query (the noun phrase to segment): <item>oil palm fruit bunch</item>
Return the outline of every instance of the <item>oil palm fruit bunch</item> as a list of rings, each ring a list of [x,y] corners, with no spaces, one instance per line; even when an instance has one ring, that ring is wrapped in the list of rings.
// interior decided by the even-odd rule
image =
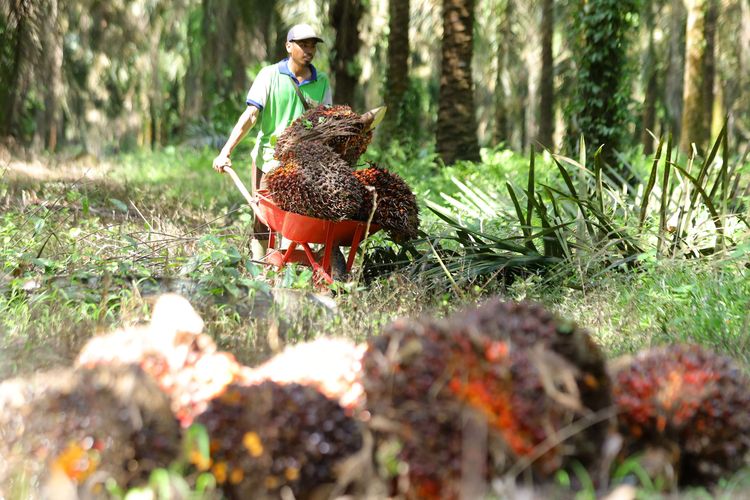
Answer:
[[[337,481],[335,467],[362,448],[362,436],[358,422],[348,416],[342,407],[313,388],[295,384],[278,384],[271,381],[251,386],[232,386],[222,395],[212,401],[207,410],[196,419],[204,425],[210,437],[210,462],[197,465],[199,469],[210,470],[229,498],[279,498],[281,491],[287,487],[296,498],[309,498],[316,489]]]
[[[594,413],[603,412],[612,406],[611,381],[606,367],[604,355],[589,333],[572,322],[558,317],[538,303],[503,301],[495,297],[479,307],[459,312],[451,318],[449,328],[458,339],[473,338],[480,344],[488,340],[506,342],[511,352],[518,349],[525,350],[535,364],[548,394],[561,402],[566,400],[569,406],[578,408],[574,420],[583,417],[592,419]],[[593,423],[565,443],[575,451],[573,457],[588,465],[598,458],[610,424],[605,418],[598,423]],[[553,386],[565,387],[569,397],[554,393]]]
[[[354,172],[355,177],[365,186],[371,186],[376,194],[376,206],[372,221],[386,229],[393,240],[400,243],[408,241],[417,237],[419,224],[419,213],[416,198],[407,183],[398,175],[378,166],[372,166]],[[358,218],[362,220],[368,220],[372,209],[373,196],[368,192]]]
[[[362,407],[364,396],[361,381],[361,362],[366,346],[362,344],[356,344],[349,339],[322,337],[311,341],[287,346],[283,351],[261,365],[254,368],[246,375],[244,383],[259,383],[266,380],[284,384],[295,383],[313,387],[328,397],[335,400],[350,413],[354,413]]]
[[[625,439],[625,451],[630,453],[653,449],[668,450],[663,456],[668,456],[680,484],[710,483],[746,465],[750,448],[750,380],[731,359],[695,345],[672,345],[643,352],[613,370],[614,396],[618,411],[619,428]]]
[[[488,477],[506,472],[514,463],[527,461],[536,478],[544,478],[575,460],[589,464],[594,460],[604,441],[606,429],[588,422],[610,406],[609,385],[601,354],[585,333],[556,319],[539,306],[491,301],[478,309],[462,312],[446,320],[401,320],[387,328],[382,336],[371,342],[363,360],[363,380],[368,408],[376,424],[381,418],[390,423],[377,434],[381,447],[396,446],[400,451],[397,458],[409,465],[410,494],[415,497],[446,498],[456,497],[466,442],[463,423],[467,414],[487,428],[488,440],[484,466]],[[560,433],[580,419],[584,430],[567,439]]]
[[[374,433],[379,464],[394,474],[404,468],[386,465],[394,462],[408,465],[408,489],[402,492],[409,498],[435,499],[456,497],[461,475],[462,439],[462,414],[465,406],[445,388],[445,379],[454,367],[449,344],[439,323],[425,319],[421,321],[402,319],[392,324],[379,336],[370,341],[363,360],[363,382],[366,398],[366,411],[371,414],[370,428]]]
[[[281,134],[275,146],[274,157],[281,162],[285,164],[289,154],[298,144],[311,142],[327,145],[349,166],[353,167],[366,150],[372,139],[371,120],[367,120],[368,115],[359,115],[346,105],[326,106],[322,105],[307,111],[300,116]]]
[[[279,166],[267,174],[267,183],[271,197],[279,207],[286,211],[327,220],[339,220],[350,219],[358,215],[366,195],[366,190],[353,175],[348,165],[329,147],[321,143],[309,142],[301,142],[293,146],[288,152]]]
[[[137,367],[99,367],[94,369],[60,370],[37,375],[28,380],[15,379],[0,383],[0,498],[11,494],[18,479],[34,492],[31,497],[56,497],[66,490],[85,498],[103,495],[104,482],[112,478],[123,488],[146,482],[151,471],[168,465],[178,456],[180,439],[179,425],[170,410],[168,400],[149,376]]]
[[[154,307],[151,322],[145,326],[126,328],[92,338],[80,352],[76,362],[78,366],[87,367],[129,365],[138,365],[155,380],[164,393],[170,397],[172,410],[184,427],[189,426],[196,415],[204,410],[209,401],[224,390],[231,383],[241,381],[249,369],[240,365],[232,354],[218,351],[215,342],[210,336],[202,334],[203,322],[187,300],[176,294],[166,294],[159,297]]]

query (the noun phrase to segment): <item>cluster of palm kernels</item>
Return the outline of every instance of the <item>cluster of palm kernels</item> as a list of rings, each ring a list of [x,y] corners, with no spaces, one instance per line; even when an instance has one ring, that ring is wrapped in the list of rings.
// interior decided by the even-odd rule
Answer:
[[[342,460],[357,452],[362,446],[362,435],[358,422],[348,416],[343,408],[314,389],[296,384],[281,385],[271,381],[252,386],[230,386],[224,394],[214,400],[197,421],[205,426],[210,437],[210,462],[196,465],[204,469],[209,469],[231,498],[278,498],[283,489],[288,488],[295,498],[308,498],[316,488],[336,481],[335,466]]]
[[[457,493],[452,487],[458,484],[461,476],[462,428],[461,424],[463,405],[443,389],[444,381],[450,372],[453,361],[445,333],[437,323],[428,320],[416,321],[401,319],[389,326],[382,335],[373,339],[363,359],[363,379],[367,409],[372,415],[378,453],[381,457],[389,450],[396,450],[396,456],[385,455],[381,462],[397,460],[408,465],[409,486],[407,495],[413,498],[450,498]],[[390,424],[382,429],[377,426],[378,419],[383,419]]]
[[[284,164],[290,151],[300,144],[307,142],[314,142],[328,146],[344,161],[353,168],[361,156],[366,150],[372,139],[372,132],[368,124],[348,106],[344,105],[319,106],[304,113],[291,124],[278,139],[273,156]]]
[[[618,410],[620,431],[626,438],[626,450],[633,452],[653,447],[679,451],[671,454],[675,461],[673,465],[680,482],[686,484],[711,482],[742,467],[750,450],[750,380],[731,359],[696,346],[674,345],[641,353],[613,374],[615,400]]]
[[[528,302],[510,302],[493,299],[478,308],[467,310],[451,318],[450,330],[459,338],[475,338],[481,343],[486,338],[496,341],[508,342],[510,347],[523,350],[536,359],[545,383],[553,373],[548,372],[548,367],[555,367],[557,377],[572,375],[574,386],[569,381],[554,379],[555,384],[569,385],[569,392],[576,392],[582,408],[586,413],[603,411],[612,405],[611,384],[603,354],[589,333],[572,322],[559,318],[540,304]],[[607,421],[600,419],[600,423],[587,426],[586,430],[575,435],[566,443],[575,449],[576,458],[586,464],[596,460],[608,428]]]
[[[112,366],[132,364],[139,366],[154,379],[163,392],[170,397],[172,410],[184,427],[189,426],[195,416],[204,410],[209,401],[233,382],[240,382],[249,369],[240,365],[232,354],[218,351],[216,344],[210,336],[202,334],[203,322],[187,300],[179,296],[167,294],[160,297],[155,305],[151,323],[147,326],[126,328],[93,338],[83,347],[76,361],[77,365],[89,368],[97,366]]]
[[[373,138],[370,123],[347,106],[320,106],[306,112],[298,118],[281,134],[275,146],[274,155],[280,165],[267,175],[267,182],[272,200],[283,210],[326,220],[368,220],[373,207],[373,194],[364,188],[371,185],[377,195],[377,206],[372,221],[387,230],[394,241],[402,243],[417,237],[419,221],[416,199],[409,187],[400,177],[381,168],[373,167],[351,172]]]
[[[397,424],[376,434],[382,447],[396,440],[401,451],[397,457],[409,466],[409,494],[414,497],[449,498],[458,496],[463,460],[469,448],[486,446],[484,466],[486,477],[503,473],[514,463],[527,459],[536,476],[546,477],[573,459],[590,463],[604,441],[604,429],[596,425],[572,439],[558,439],[562,429],[609,406],[609,385],[601,354],[585,333],[571,325],[560,323],[540,307],[527,304],[513,305],[491,302],[477,310],[461,313],[446,321],[399,321],[387,328],[382,336],[372,341],[363,361],[363,380],[369,412]],[[487,429],[487,443],[468,443],[465,435],[467,415]]]
[[[124,488],[147,481],[151,471],[171,463],[179,454],[180,428],[169,407],[169,400],[143,371],[136,367],[123,367],[100,367],[93,369],[61,370],[39,375],[29,380],[9,380],[0,385],[0,494],[12,494],[2,488],[13,488],[14,481],[20,479],[35,488],[49,488],[48,481],[55,481],[58,489],[64,480],[86,498],[100,494],[105,481],[111,478]]]
[[[279,207],[286,211],[327,220],[342,220],[354,218],[360,211],[367,194],[366,190],[352,174],[350,167],[329,147],[317,142],[302,142],[291,147],[286,154],[282,163],[267,175],[267,184],[271,197]]]
[[[364,185],[373,187],[376,194],[376,207],[373,216],[373,222],[383,227],[395,242],[404,242],[417,237],[419,224],[419,214],[416,198],[407,184],[400,176],[376,165],[354,172],[354,176]],[[358,219],[367,221],[372,211],[373,196],[369,192]]]

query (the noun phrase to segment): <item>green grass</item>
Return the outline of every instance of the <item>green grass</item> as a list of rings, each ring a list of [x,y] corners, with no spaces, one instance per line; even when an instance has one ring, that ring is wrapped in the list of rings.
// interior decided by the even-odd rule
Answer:
[[[309,271],[301,268],[272,273],[248,261],[248,238],[252,215],[227,176],[218,175],[210,168],[214,152],[176,148],[154,153],[141,153],[115,158],[106,178],[41,181],[0,177],[0,202],[8,200],[0,219],[0,379],[71,363],[81,346],[94,334],[147,320],[154,297],[145,293],[186,283],[193,287],[192,301],[206,322],[206,332],[244,363],[254,364],[270,355],[273,336],[278,333],[289,343],[324,335],[346,336],[362,342],[398,316],[443,315],[496,294],[515,300],[534,299],[589,328],[611,358],[662,343],[695,342],[718,349],[750,368],[750,242],[741,226],[734,235],[734,246],[711,257],[673,258],[646,251],[638,256],[638,267],[607,269],[605,254],[590,248],[578,254],[575,262],[544,268],[540,272],[502,273],[486,276],[472,274],[471,261],[462,256],[450,279],[434,260],[370,283],[335,287],[337,308],[332,316],[302,300],[290,309],[276,307],[266,310],[257,304],[273,290],[288,289],[301,296],[315,292]],[[441,193],[471,207],[471,195],[452,179],[483,189],[498,211],[478,214],[484,231],[499,239],[520,233],[514,207],[505,188],[506,181],[525,190],[530,158],[507,151],[483,151],[483,164],[460,163],[450,168],[439,167],[434,154],[425,152],[412,159],[396,148],[367,154],[404,177],[422,201],[449,204]],[[536,156],[535,177],[538,182],[561,187],[559,171],[547,154]],[[451,236],[456,232],[423,206],[422,229],[431,236]],[[746,490],[750,475],[743,473],[725,483],[724,491]],[[621,211],[610,214],[631,228],[638,211]],[[242,155],[235,155],[235,169],[249,182]],[[643,240],[654,239],[654,219],[646,220]],[[445,243],[444,251],[462,252],[468,247],[462,242]],[[647,176],[651,163],[643,159],[635,168]],[[424,241],[417,246],[425,255],[436,255]],[[368,244],[390,246],[381,235]],[[23,205],[32,196],[39,201]],[[426,274],[428,263],[435,272]]]

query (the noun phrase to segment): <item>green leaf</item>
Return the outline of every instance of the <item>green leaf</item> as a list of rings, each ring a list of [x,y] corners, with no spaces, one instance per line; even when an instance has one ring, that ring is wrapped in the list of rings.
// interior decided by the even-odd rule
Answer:
[[[152,488],[156,490],[158,499],[168,499],[172,497],[171,492],[171,483],[169,473],[166,469],[158,468],[152,472],[149,479],[149,483]]]
[[[660,140],[658,146],[653,162],[651,172],[646,186],[644,190],[643,197],[640,209],[639,222],[639,229],[643,227],[647,212],[650,196],[656,181],[659,161],[660,160],[663,144],[663,140]]]
[[[535,191],[535,152],[533,144],[530,148],[530,155],[527,188],[527,201],[526,226],[529,227],[532,225],[532,219]]]
[[[188,429],[185,434],[184,443],[184,450],[185,458],[189,458],[193,453],[198,453],[203,462],[208,463],[210,459],[210,441],[208,433],[206,429],[202,424],[194,423]]]
[[[118,199],[114,198],[110,198],[109,201],[114,207],[117,210],[123,213],[127,213],[128,211],[128,207],[125,203]]]

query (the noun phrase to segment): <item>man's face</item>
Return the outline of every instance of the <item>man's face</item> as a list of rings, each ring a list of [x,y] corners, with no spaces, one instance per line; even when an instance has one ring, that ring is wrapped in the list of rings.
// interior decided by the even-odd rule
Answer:
[[[304,40],[297,40],[286,43],[286,49],[291,59],[298,64],[305,65],[310,64],[316,53],[316,49],[317,41],[313,39],[308,39]]]

